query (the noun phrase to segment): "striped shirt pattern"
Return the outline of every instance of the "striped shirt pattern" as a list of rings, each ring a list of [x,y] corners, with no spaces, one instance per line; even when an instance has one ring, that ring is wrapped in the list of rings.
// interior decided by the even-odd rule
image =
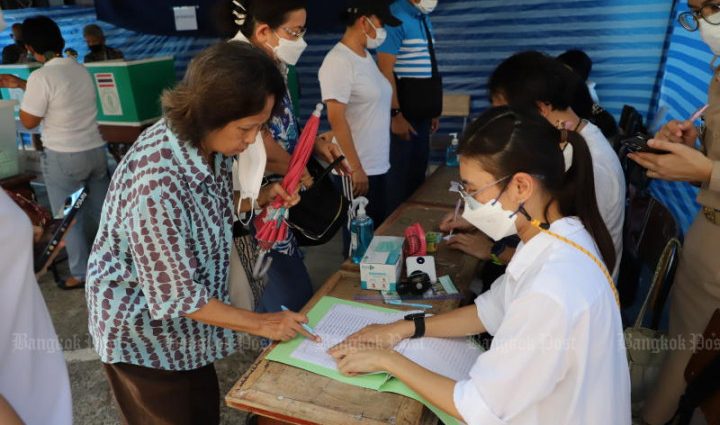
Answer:
[[[384,26],[388,34],[385,42],[378,48],[378,52],[395,55],[397,59],[394,71],[399,78],[432,78],[431,60],[426,32],[422,20],[425,18],[432,35],[433,29],[429,17],[425,16],[407,0],[397,0],[391,6],[391,13],[403,22],[397,27]]]

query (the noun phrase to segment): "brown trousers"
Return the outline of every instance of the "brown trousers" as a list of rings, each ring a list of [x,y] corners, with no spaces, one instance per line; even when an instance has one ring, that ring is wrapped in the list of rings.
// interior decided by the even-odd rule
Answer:
[[[121,413],[123,423],[129,425],[212,425],[219,424],[220,397],[218,380],[213,364],[197,369],[188,371],[166,371],[122,363],[103,364],[116,402]]]
[[[686,237],[670,299],[669,338],[674,339],[680,344],[678,349],[670,350],[662,368],[655,390],[648,398],[644,408],[643,417],[648,424],[664,424],[671,419],[678,407],[679,400],[686,388],[684,373],[691,356],[695,350],[693,344],[699,342],[714,312],[720,305],[720,225],[711,224],[701,212],[695,220]]]

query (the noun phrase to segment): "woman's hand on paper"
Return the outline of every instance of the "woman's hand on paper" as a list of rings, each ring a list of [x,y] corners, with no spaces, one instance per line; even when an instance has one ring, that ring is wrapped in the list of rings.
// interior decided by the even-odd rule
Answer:
[[[350,376],[355,376],[361,374],[380,372],[387,372],[392,361],[392,356],[398,356],[399,354],[391,350],[386,350],[377,349],[373,350],[367,350],[355,351],[346,355],[341,359],[337,360],[337,365],[340,372],[345,375]]]
[[[331,348],[328,353],[337,360],[339,360],[349,354],[358,351],[379,349],[380,350],[389,350],[396,346],[400,341],[411,336],[414,331],[414,323],[407,321],[400,321],[391,324],[383,325],[371,325],[366,327],[352,335],[339,344]]]

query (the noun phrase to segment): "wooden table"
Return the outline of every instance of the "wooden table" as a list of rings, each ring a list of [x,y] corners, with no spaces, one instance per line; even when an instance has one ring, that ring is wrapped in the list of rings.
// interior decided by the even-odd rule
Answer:
[[[458,194],[449,191],[450,181],[460,181],[459,168],[452,167],[440,166],[426,181],[412,196],[409,201],[423,204],[446,207],[454,209],[459,198]]]
[[[383,393],[346,384],[294,367],[265,360],[265,356],[274,346],[270,346],[238,381],[226,396],[228,406],[292,424],[335,424],[339,425],[356,424],[370,425],[385,424],[436,424],[437,418],[419,402],[397,394]],[[408,225],[419,221],[427,231],[435,229],[442,218],[451,208],[440,206],[410,202],[403,205],[378,228],[376,234],[383,235],[402,235]],[[359,296],[379,296],[378,292],[360,289],[360,277],[356,265],[347,263],[326,282],[304,308],[303,312],[307,313],[323,295],[352,300]],[[459,290],[464,290],[470,283],[478,265],[477,260],[441,246],[435,257],[439,275],[450,275]],[[435,307],[430,312],[437,313],[452,310],[458,306],[460,300],[437,300],[428,302]],[[368,303],[379,305],[384,305],[379,299]]]

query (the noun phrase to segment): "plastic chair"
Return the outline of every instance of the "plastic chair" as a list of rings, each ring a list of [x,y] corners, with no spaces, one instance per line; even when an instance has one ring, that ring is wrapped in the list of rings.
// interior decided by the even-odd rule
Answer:
[[[618,285],[625,324],[633,323],[636,315],[636,299],[646,299],[645,295],[638,297],[638,292],[643,288],[656,288],[650,298],[649,308],[652,313],[649,328],[658,329],[661,321],[665,304],[674,279],[674,275],[678,264],[681,245],[679,227],[670,211],[656,199],[648,196],[638,196],[631,199],[627,208],[623,255]],[[650,276],[646,278],[648,271]]]

